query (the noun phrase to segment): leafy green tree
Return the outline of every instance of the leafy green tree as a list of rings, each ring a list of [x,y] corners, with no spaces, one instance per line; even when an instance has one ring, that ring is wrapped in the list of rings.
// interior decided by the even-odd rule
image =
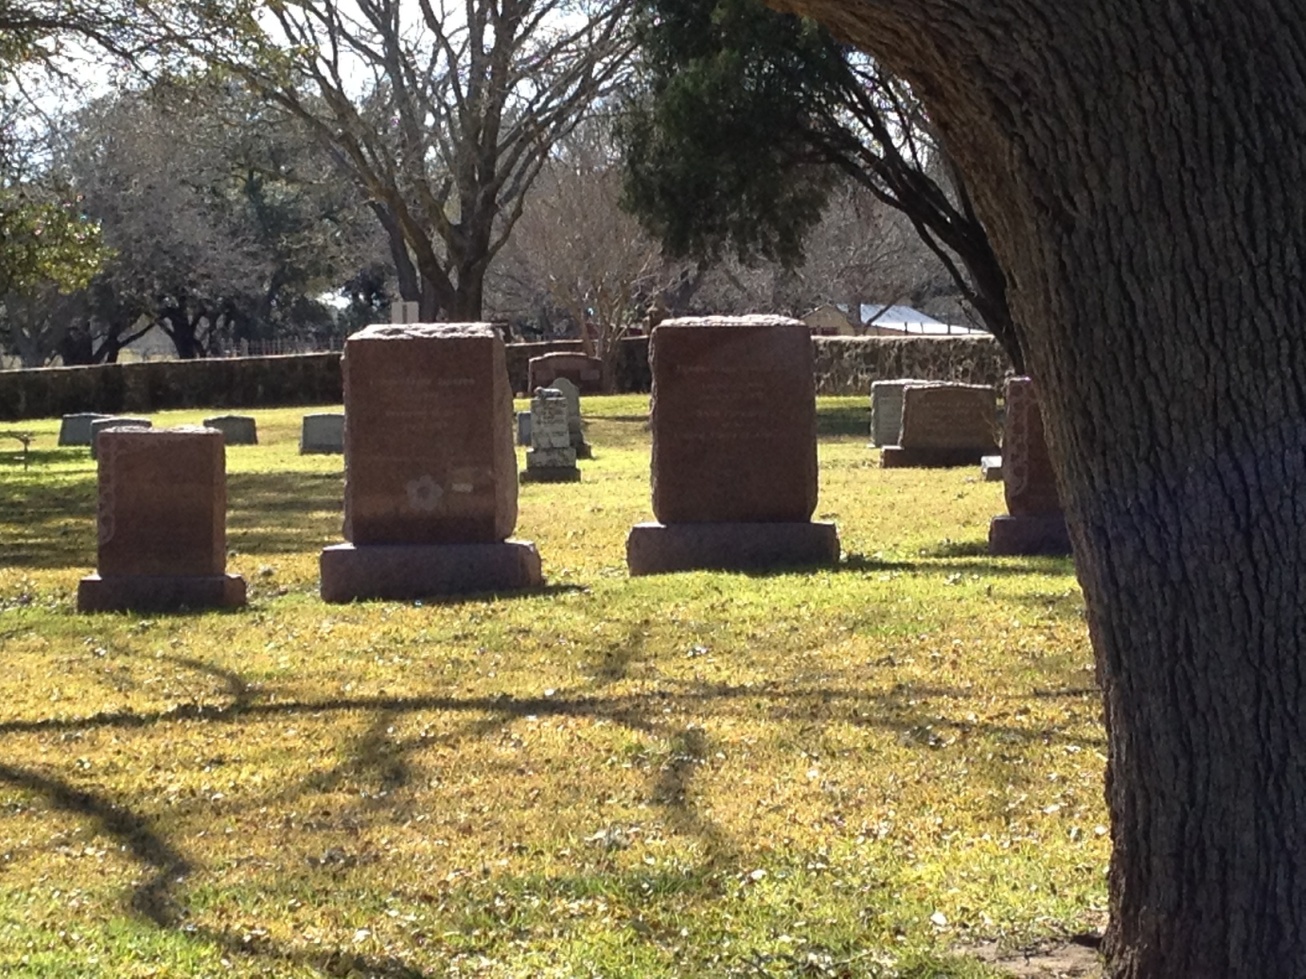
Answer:
[[[928,119],[910,88],[812,21],[773,12],[754,0],[647,0],[638,9],[636,33],[641,53],[638,91],[629,99],[619,135],[627,162],[625,201],[673,255],[717,260],[728,249],[745,261],[758,257],[796,266],[839,177],[850,179],[905,216],[954,279],[963,296],[1020,367],[1024,360],[1007,305],[1005,279],[966,193],[931,137]]]
[[[56,160],[83,194],[115,252],[86,294],[84,333],[92,338],[93,359],[140,319],[166,333],[181,358],[200,357],[247,342],[331,332],[333,317],[316,296],[337,289],[365,260],[371,222],[357,205],[353,188],[297,125],[237,83],[198,79],[188,84],[106,96],[73,116]],[[186,139],[175,137],[184,126]]]

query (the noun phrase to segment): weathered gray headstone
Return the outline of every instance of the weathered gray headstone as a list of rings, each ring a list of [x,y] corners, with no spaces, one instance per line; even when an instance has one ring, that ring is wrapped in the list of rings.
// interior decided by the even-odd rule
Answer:
[[[516,434],[517,444],[520,446],[531,446],[531,412],[527,410],[525,411],[516,412],[516,421],[517,427]]]
[[[589,459],[592,455],[591,447],[584,439],[580,402],[580,390],[572,381],[565,377],[557,377],[549,387],[559,391],[565,396],[567,407],[567,423],[571,446],[575,451],[578,458]]]
[[[91,442],[91,424],[94,420],[112,417],[108,414],[88,412],[86,413],[69,414],[62,416],[58,445],[63,446],[89,446]]]
[[[871,382],[871,445],[878,447],[899,445],[901,434],[903,389],[909,385],[927,385],[939,383],[934,381],[915,379],[894,379]]]
[[[316,413],[303,416],[300,443],[300,454],[339,454],[344,452],[344,425],[345,417],[343,413]]]
[[[94,419],[90,423],[90,458],[97,458],[97,452],[98,436],[103,432],[110,429],[148,429],[152,427],[152,422],[145,418],[122,416],[106,416]]]
[[[226,445],[254,445],[258,442],[256,424],[254,417],[241,415],[224,415],[210,417],[203,420],[204,427],[214,429],[222,432]]]
[[[572,482],[580,479],[580,473],[576,465],[576,451],[572,448],[568,422],[568,407],[566,397],[563,392],[554,388],[540,388],[535,391],[531,404],[531,432],[532,446],[526,453],[527,467],[521,474],[521,482]]]

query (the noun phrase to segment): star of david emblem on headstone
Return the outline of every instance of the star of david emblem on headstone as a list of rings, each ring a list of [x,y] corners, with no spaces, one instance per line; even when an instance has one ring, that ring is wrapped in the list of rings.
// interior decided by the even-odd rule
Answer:
[[[430,475],[425,475],[410,481],[406,484],[406,491],[409,505],[413,510],[424,513],[429,513],[434,511],[439,507],[444,491],[442,487],[438,485]]]

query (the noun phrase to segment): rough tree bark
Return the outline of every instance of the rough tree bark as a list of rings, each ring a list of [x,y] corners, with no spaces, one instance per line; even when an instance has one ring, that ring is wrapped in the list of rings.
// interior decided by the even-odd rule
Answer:
[[[1109,746],[1107,795],[1112,816],[1111,920],[1107,945],[1111,976],[1184,979],[1306,976],[1306,507],[1306,299],[1301,270],[1306,247],[1306,23],[1298,0],[1079,0],[769,0],[817,17],[912,81],[964,173],[1009,279],[1016,321],[1041,391],[1072,527],[1104,697]]]

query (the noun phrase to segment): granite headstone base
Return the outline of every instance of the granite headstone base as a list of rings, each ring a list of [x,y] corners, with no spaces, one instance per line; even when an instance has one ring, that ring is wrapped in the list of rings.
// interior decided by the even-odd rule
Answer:
[[[898,446],[886,446],[881,449],[881,468],[947,468],[977,465],[984,456],[994,454],[996,446],[968,448],[909,448]]]
[[[627,564],[631,576],[694,570],[761,571],[790,567],[830,565],[839,562],[840,546],[836,525],[826,522],[714,522],[666,524],[649,522],[633,525],[627,540]]]
[[[1064,513],[1030,515],[999,515],[992,519],[989,531],[989,553],[994,556],[1036,555],[1051,556],[1067,556],[1073,553]]]
[[[534,483],[548,483],[577,482],[581,481],[581,470],[574,465],[569,467],[565,466],[545,466],[531,467],[521,470],[519,477],[521,484]]]
[[[410,600],[450,595],[523,590],[543,585],[540,557],[532,542],[509,539],[503,542],[456,544],[343,544],[326,547],[320,555],[321,597],[326,602],[341,603],[361,599]]]
[[[84,613],[125,611],[144,612],[161,612],[240,607],[246,605],[246,583],[241,576],[232,574],[210,575],[106,575],[93,574],[84,577],[78,582],[77,611]]]

